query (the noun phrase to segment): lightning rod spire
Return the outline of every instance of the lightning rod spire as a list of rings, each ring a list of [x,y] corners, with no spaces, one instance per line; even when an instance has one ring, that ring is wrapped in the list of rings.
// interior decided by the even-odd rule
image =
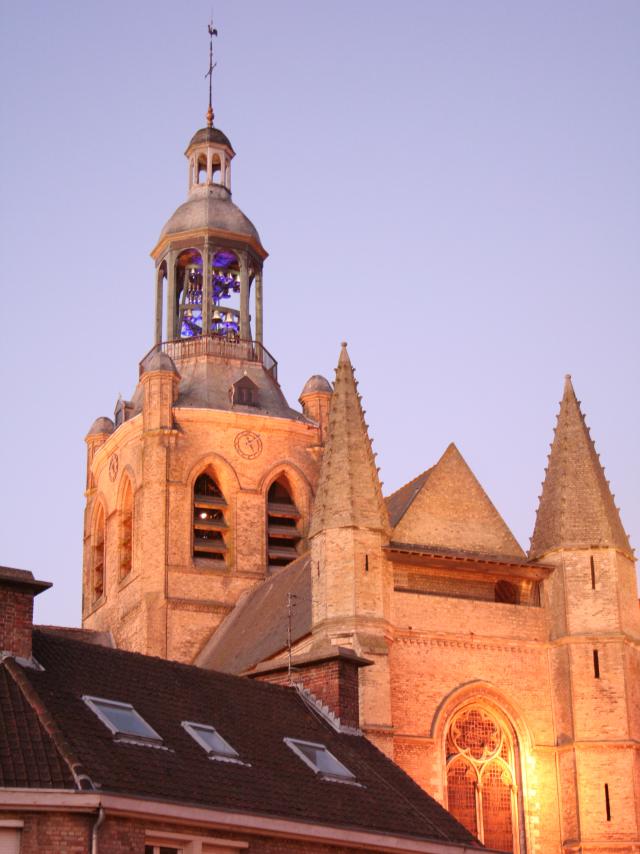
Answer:
[[[214,112],[212,106],[212,80],[213,70],[216,66],[217,63],[213,63],[213,37],[218,35],[218,31],[213,26],[213,18],[208,25],[208,32],[210,37],[209,58],[209,68],[207,74],[204,76],[209,78],[209,99],[208,110],[206,116],[208,129],[209,128],[213,127]]]

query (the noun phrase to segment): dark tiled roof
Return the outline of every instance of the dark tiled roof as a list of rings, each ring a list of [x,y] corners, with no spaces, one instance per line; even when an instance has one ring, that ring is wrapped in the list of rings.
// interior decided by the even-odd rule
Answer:
[[[45,670],[24,668],[21,672],[60,731],[70,751],[101,791],[273,816],[444,841],[475,844],[471,835],[365,738],[337,733],[323,720],[310,712],[296,690],[85,643],[49,633],[34,631],[34,654]],[[0,728],[0,751],[5,785],[72,785],[52,745],[5,668],[0,668],[0,696],[7,726]],[[115,742],[107,729],[81,699],[84,694],[130,703],[164,739],[165,749]],[[355,774],[362,787],[328,782],[318,778],[283,742],[284,736],[322,743]],[[244,765],[212,761],[180,725],[183,719],[213,725],[237,751]]]
[[[390,495],[385,498],[389,514],[391,526],[395,527],[409,507],[423,486],[432,470],[432,468],[426,470]]]
[[[74,781],[69,769],[31,707],[5,667],[0,667],[0,787],[74,788]]]
[[[310,556],[306,554],[261,583],[242,598],[198,656],[197,664],[208,669],[220,669],[230,673],[242,673],[262,661],[275,655],[287,646],[287,593],[295,594],[295,605],[292,610],[292,641],[295,643],[311,631],[311,595]]]
[[[110,632],[94,630],[76,627],[53,626],[47,625],[40,625],[35,628],[41,631],[54,635],[82,641],[109,647],[114,647],[115,645],[113,638]]]

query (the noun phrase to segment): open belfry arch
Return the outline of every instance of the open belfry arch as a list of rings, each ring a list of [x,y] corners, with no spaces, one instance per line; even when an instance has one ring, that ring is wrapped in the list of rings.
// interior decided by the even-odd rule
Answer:
[[[187,146],[187,199],[166,223],[154,249],[155,331],[152,349],[139,362],[137,384],[129,400],[118,399],[114,418],[98,417],[87,436],[83,619],[85,627],[111,632],[117,646],[255,678],[287,668],[291,652],[292,679],[301,681],[311,665],[344,675],[359,669],[359,728],[490,847],[524,854],[639,854],[640,844],[640,620],[634,556],[569,377],[566,381],[529,552],[524,551],[454,443],[431,461],[415,460],[420,475],[384,498],[354,369],[345,344],[340,350],[334,383],[314,373],[299,394],[300,410],[290,407],[279,385],[277,361],[265,345],[264,301],[268,257],[257,230],[231,198],[233,149],[228,136],[214,126],[213,107]],[[326,687],[316,675],[313,690],[321,700]]]

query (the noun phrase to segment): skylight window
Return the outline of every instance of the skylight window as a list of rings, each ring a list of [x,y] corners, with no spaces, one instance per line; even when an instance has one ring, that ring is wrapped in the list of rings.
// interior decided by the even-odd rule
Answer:
[[[288,747],[316,773],[324,779],[361,785],[356,782],[355,775],[346,768],[324,745],[302,741],[295,739],[283,738]]]
[[[183,721],[182,726],[207,753],[211,759],[233,762],[240,762],[238,754],[212,726],[188,721]]]
[[[162,745],[162,738],[138,713],[131,704],[84,695],[82,699],[106,727],[111,730],[117,740],[130,741],[138,743],[143,743]]]

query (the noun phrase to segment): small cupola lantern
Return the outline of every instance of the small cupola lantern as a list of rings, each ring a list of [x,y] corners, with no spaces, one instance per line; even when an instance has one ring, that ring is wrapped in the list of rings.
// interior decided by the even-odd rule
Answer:
[[[217,32],[210,24],[209,105],[206,116],[206,125],[194,134],[185,152],[188,163],[188,194],[186,202],[179,206],[162,230],[159,242],[151,253],[156,263],[156,304],[155,345],[160,346],[164,337],[165,342],[173,342],[172,356],[180,358],[181,342],[206,338],[199,345],[203,352],[223,350],[239,354],[243,346],[249,352],[255,342],[261,347],[263,338],[263,319],[262,266],[267,256],[255,226],[231,200],[231,162],[235,153],[229,138],[214,123],[211,87],[213,67],[213,37]],[[255,309],[251,313],[252,295]]]

